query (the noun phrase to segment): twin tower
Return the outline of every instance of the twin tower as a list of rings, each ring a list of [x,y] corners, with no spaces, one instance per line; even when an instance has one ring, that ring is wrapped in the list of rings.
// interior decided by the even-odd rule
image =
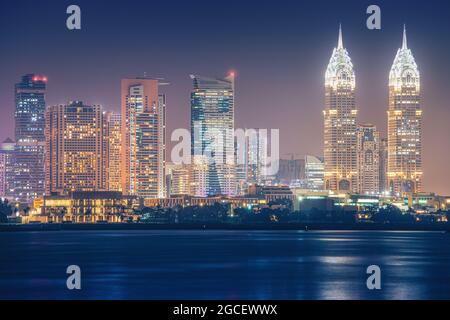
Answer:
[[[386,149],[387,157],[385,167],[380,160],[383,152],[378,133],[374,134],[374,130],[367,130],[369,126],[358,126],[357,121],[358,110],[356,106],[355,97],[356,82],[354,68],[350,57],[344,46],[341,27],[340,27],[338,45],[334,50],[326,71],[325,80],[325,87],[326,97],[324,115],[324,136],[325,188],[330,191],[360,193],[388,191],[393,195],[400,195],[420,192],[422,187],[422,112],[420,104],[420,74],[412,53],[408,46],[405,27],[402,46],[398,51],[391,69],[389,77],[388,132]],[[366,149],[363,144],[370,144]]]

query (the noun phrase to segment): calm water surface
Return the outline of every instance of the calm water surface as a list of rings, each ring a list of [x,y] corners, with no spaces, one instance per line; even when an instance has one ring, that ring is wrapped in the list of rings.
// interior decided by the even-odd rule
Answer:
[[[75,231],[71,232],[32,232],[0,233],[0,299],[355,299],[450,299],[450,234],[423,232],[359,232],[234,231]],[[75,292],[66,289],[66,268],[70,265],[79,265],[82,270],[82,290]],[[379,265],[382,270],[382,290],[375,292],[366,289],[366,268],[370,265]]]

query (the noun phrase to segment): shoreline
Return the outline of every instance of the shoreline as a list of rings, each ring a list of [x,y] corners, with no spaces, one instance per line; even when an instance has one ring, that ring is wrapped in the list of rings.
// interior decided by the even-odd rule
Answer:
[[[10,232],[67,231],[136,231],[167,230],[182,231],[187,230],[248,231],[428,231],[445,232],[450,233],[450,224],[433,225],[389,224],[351,224],[329,223],[301,223],[279,224],[270,225],[266,224],[222,224],[218,223],[190,224],[149,224],[137,223],[133,224],[123,223],[109,224],[4,224],[0,225],[0,232]]]

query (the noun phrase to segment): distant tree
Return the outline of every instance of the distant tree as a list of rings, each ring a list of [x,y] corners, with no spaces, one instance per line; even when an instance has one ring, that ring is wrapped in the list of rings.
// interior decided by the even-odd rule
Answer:
[[[8,223],[8,216],[10,216],[11,215],[13,211],[10,205],[9,204],[8,200],[5,199],[3,202],[0,198],[0,223]]]
[[[389,205],[384,208],[380,208],[378,212],[374,214],[373,219],[374,222],[381,223],[414,223],[414,217],[410,212],[404,213],[402,213],[400,209],[392,205]]]
[[[308,212],[308,216],[311,221],[316,222],[325,222],[327,219],[327,213],[324,211],[317,208],[313,208]]]

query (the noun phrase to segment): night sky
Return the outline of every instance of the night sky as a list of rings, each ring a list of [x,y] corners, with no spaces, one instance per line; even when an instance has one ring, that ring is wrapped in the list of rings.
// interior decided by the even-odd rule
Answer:
[[[421,71],[424,117],[424,153],[425,189],[450,196],[450,142],[450,98],[450,1],[424,1],[410,0],[368,1],[359,0],[325,1],[289,1],[197,0],[193,1],[149,0],[108,1],[104,0],[72,0],[9,1],[1,0],[0,16],[0,140],[13,135],[14,85],[26,73],[37,73],[49,76],[47,105],[64,103],[70,100],[81,100],[89,104],[102,104],[106,110],[120,110],[120,78],[146,75],[165,78],[172,84],[164,89],[168,99],[168,133],[177,128],[189,128],[191,73],[222,77],[230,70],[236,70],[236,128],[280,128],[282,154],[322,154],[323,139],[324,77],[325,69],[337,40],[339,22],[343,25],[344,41],[355,66],[357,81],[357,103],[360,110],[359,122],[375,123],[385,136],[387,122],[388,74],[397,50],[400,46],[403,24],[407,23],[408,41]],[[82,31],[69,31],[66,27],[66,7],[77,3],[82,9]],[[382,9],[382,31],[371,31],[366,28],[366,7],[377,3]]]

